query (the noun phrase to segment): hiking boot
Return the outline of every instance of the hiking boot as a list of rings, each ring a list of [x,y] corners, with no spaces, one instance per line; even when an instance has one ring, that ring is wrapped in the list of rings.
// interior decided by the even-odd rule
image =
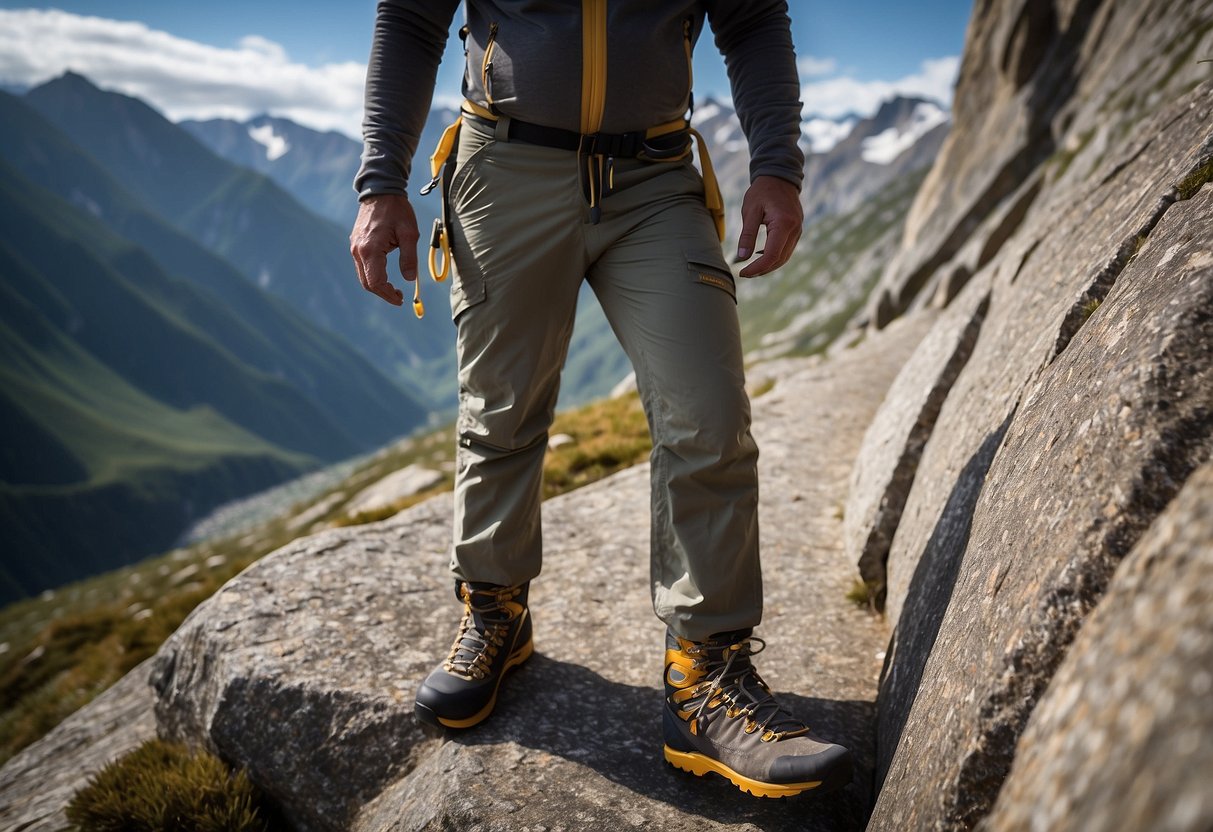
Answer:
[[[852,763],[848,749],[813,737],[809,728],[781,707],[751,663],[751,657],[765,647],[765,642],[746,631],[716,635],[706,642],[693,642],[667,633],[665,685],[666,697],[663,719],[666,761],[678,768],[699,776],[715,771],[743,791],[759,797],[786,797],[825,785],[832,787],[850,783]]]
[[[526,661],[533,652],[532,627],[527,605],[528,585],[509,587],[459,581],[456,585],[456,594],[465,604],[463,619],[447,659],[424,680],[416,696],[415,713],[420,720],[433,726],[460,729],[474,726],[488,717],[494,708],[500,683],[507,670]]]

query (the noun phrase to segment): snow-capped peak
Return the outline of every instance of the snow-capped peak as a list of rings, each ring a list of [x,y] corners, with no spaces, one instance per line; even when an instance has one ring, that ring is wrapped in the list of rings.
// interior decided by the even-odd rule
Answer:
[[[276,134],[272,123],[267,123],[257,126],[250,126],[247,133],[252,139],[265,147],[267,160],[274,161],[287,153],[291,147],[284,136]]]
[[[929,102],[920,102],[915,105],[912,115],[906,124],[889,128],[876,135],[863,139],[861,155],[864,161],[871,163],[885,165],[892,163],[900,154],[911,147],[923,136],[931,130],[948,120],[948,114],[937,105]]]
[[[821,154],[827,152],[849,135],[857,122],[856,118],[848,118],[840,121],[822,117],[813,117],[801,122],[801,130],[809,152]]]

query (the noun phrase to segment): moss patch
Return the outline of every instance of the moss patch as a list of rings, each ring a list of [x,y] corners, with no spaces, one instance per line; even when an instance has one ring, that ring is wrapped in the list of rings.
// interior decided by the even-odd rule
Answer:
[[[1177,188],[1180,200],[1186,200],[1192,198],[1204,185],[1213,179],[1213,159],[1210,159],[1178,183]]]
[[[261,795],[243,770],[234,773],[220,760],[207,752],[192,752],[183,745],[153,739],[101,769],[73,798],[66,810],[68,820],[84,832],[267,832],[278,827]]]

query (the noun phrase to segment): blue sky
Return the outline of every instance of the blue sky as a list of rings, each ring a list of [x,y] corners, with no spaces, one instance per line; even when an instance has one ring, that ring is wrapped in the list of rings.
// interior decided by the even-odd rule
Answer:
[[[248,109],[272,109],[313,125],[356,131],[356,103],[353,99],[368,52],[375,4],[372,0],[298,0],[292,3],[213,0],[205,3],[135,0],[59,0],[53,3],[0,1],[0,10],[37,9],[23,14],[0,11],[0,82],[35,83],[72,66],[105,85],[147,98],[174,116],[237,115]],[[836,115],[848,109],[867,112],[894,90],[946,96],[961,50],[971,3],[966,0],[849,0],[791,0],[793,34],[801,60],[807,112]],[[729,95],[721,59],[706,38],[696,50],[697,97]],[[439,79],[439,95],[454,98],[460,77],[458,41],[452,37]],[[194,70],[203,63],[215,67],[204,85],[182,71],[183,54]],[[107,28],[93,17],[142,24],[142,28]],[[48,9],[61,9],[66,15],[49,17]],[[258,83],[278,88],[257,90]],[[208,88],[214,100],[206,102]]]

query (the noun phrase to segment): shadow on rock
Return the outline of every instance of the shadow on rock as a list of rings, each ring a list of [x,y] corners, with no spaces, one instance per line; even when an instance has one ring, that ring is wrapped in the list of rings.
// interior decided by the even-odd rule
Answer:
[[[870,814],[874,703],[859,701],[835,701],[781,693],[780,700],[791,712],[808,721],[816,733],[854,749],[857,763],[854,781],[843,789],[827,794],[806,793],[792,798],[760,799],[741,793],[721,777],[711,776],[701,778],[673,769],[662,758],[661,694],[658,689],[614,682],[580,665],[555,661],[538,654],[506,684],[493,719],[473,731],[452,736],[450,741],[470,747],[508,743],[554,755],[588,768],[645,799],[664,803],[689,815],[696,815],[720,823],[751,823],[765,830],[861,830]]]
[[[976,505],[995,455],[1002,443],[1014,414],[1013,409],[996,431],[989,434],[961,472],[913,574],[882,674],[878,713],[880,742],[876,778],[877,789],[883,784],[915,700],[952,596],[968,542]]]

